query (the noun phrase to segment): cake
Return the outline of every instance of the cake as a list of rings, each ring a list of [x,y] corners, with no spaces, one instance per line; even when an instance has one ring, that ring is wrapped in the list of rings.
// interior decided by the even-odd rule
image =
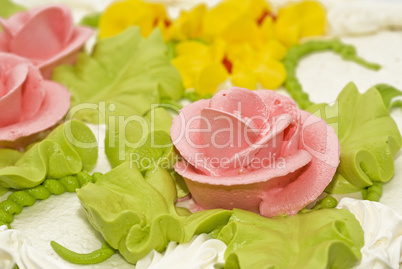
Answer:
[[[383,68],[379,71],[371,71],[350,62],[346,62],[329,53],[316,54],[303,60],[297,70],[297,74],[304,89],[309,93],[312,101],[317,103],[335,101],[338,94],[343,87],[351,81],[355,82],[358,88],[362,92],[379,83],[387,83],[401,89],[402,83],[400,79],[402,36],[401,32],[385,30],[368,35],[351,37],[341,37],[344,42],[355,46],[360,56],[372,62],[379,63]],[[87,253],[99,248],[103,240],[102,236],[92,228],[78,199],[76,194],[66,193],[41,202],[30,208],[25,208],[22,213],[14,218],[13,227],[27,237],[20,240],[29,240],[33,247],[21,246],[20,250],[14,249],[26,263],[27,268],[46,268],[63,267],[68,268],[83,267],[67,263],[55,254],[48,242],[55,241],[68,248],[78,252]],[[181,268],[186,268],[203,263],[199,257],[206,257],[207,261],[223,263],[224,247],[216,240],[206,241],[205,235],[194,239],[188,248],[170,245],[164,262],[158,268],[167,268],[173,264],[176,268],[178,259],[185,255],[189,258]],[[389,251],[397,251],[392,255],[401,255],[398,251],[401,247],[397,230],[400,225],[400,216],[386,208],[370,204],[366,205],[347,200],[339,205],[349,209],[357,215],[373,218],[378,226],[364,227],[366,229],[387,229],[385,233],[392,231],[388,238],[393,240],[388,246],[380,237],[372,240],[382,242]],[[402,160],[400,152],[395,159],[395,174],[392,180],[384,185],[384,190],[380,202],[402,215],[402,208],[399,199],[398,191],[402,188]],[[79,2],[69,1],[78,18],[83,9],[89,8],[84,12],[101,11],[107,3],[97,1]],[[129,268],[134,266],[127,264],[120,255],[115,255],[101,264],[86,266],[92,268]],[[99,159],[94,171],[105,173],[109,171],[110,167],[104,152],[103,143],[99,144]],[[103,141],[105,130],[103,125],[99,126],[88,124],[94,132],[99,141]],[[402,113],[400,109],[395,109],[390,112],[402,132]],[[149,265],[152,259],[157,260],[159,255],[155,253],[148,255],[145,260],[139,262],[138,267]],[[381,264],[374,258],[364,265],[360,268],[383,268]],[[336,11],[337,4],[327,1],[327,5]],[[48,261],[47,256],[52,256],[51,260],[57,260],[57,266]],[[30,5],[42,4],[39,1],[30,1]],[[385,219],[372,217],[377,214],[381,214]],[[392,257],[394,262],[399,262],[400,257]],[[34,264],[41,261],[42,256],[44,264]],[[361,217],[360,222],[364,224],[365,219]],[[172,12],[178,12],[173,7]]]

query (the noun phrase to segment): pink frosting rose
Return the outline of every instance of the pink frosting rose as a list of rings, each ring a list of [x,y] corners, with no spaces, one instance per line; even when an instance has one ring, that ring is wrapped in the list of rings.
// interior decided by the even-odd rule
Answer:
[[[65,87],[57,83],[51,81],[43,80],[40,71],[29,60],[10,54],[4,53],[0,53],[0,146],[7,144],[5,141],[16,141],[23,138],[38,133],[51,127],[61,120],[68,110],[70,105],[70,94]]]
[[[4,30],[0,34],[0,52],[12,53],[30,60],[36,66],[38,66],[44,78],[50,78],[53,70],[57,66],[61,64],[74,64],[79,52],[85,43],[93,33],[92,29],[85,27],[75,27],[73,21],[71,11],[67,7],[61,6],[50,6],[37,8],[24,12],[17,13],[7,19],[0,18],[0,22]]]
[[[217,93],[211,100],[201,100],[185,106],[174,119],[171,129],[172,141],[182,157],[175,165],[176,172],[183,176],[193,197],[199,208],[205,209],[218,208],[230,209],[239,208],[255,212],[267,217],[286,214],[293,215],[317,198],[331,181],[339,163],[339,141],[332,127],[328,126],[325,121],[297,108],[293,100],[275,92],[267,90],[251,91],[240,88],[234,88]]]

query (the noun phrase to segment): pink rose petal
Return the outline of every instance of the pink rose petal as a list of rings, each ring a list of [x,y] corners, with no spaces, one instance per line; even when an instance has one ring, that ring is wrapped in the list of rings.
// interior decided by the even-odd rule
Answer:
[[[339,161],[340,150],[338,138],[333,128],[327,125],[325,121],[320,119],[309,113],[301,111],[302,120],[305,124],[308,119],[313,119],[315,123],[308,126],[303,125],[302,135],[300,138],[300,143],[313,157],[311,162],[299,177],[284,188],[271,189],[264,193],[262,204],[261,202],[260,213],[265,216],[272,217],[281,214],[293,215],[313,201],[320,195],[331,181],[336,171]]]
[[[29,136],[29,135],[43,131],[55,125],[58,121],[62,119],[68,110],[70,105],[70,94],[65,87],[57,83],[49,81],[43,81],[43,88],[45,92],[45,97],[38,113],[33,117],[26,121],[22,121],[8,126],[0,127],[0,141],[6,140],[7,141],[14,141],[21,137]]]
[[[2,75],[5,76],[5,94],[2,96],[0,96],[0,108],[1,114],[0,123],[0,127],[12,124],[19,122],[21,115],[21,110],[22,88],[23,84],[28,74],[28,64],[20,64],[7,71]]]
[[[264,129],[266,124],[269,117],[269,111],[267,106],[259,96],[255,93],[247,89],[234,87],[229,90],[222,91],[215,94],[212,98],[210,102],[210,107],[218,110],[225,111],[242,119],[251,121],[250,125],[254,126],[256,128]]]
[[[42,8],[31,11],[33,15],[28,22],[15,34],[10,42],[10,51],[23,57],[31,59],[34,62],[38,62],[43,61],[52,57],[60,51],[64,49],[66,43],[70,40],[73,33],[73,23],[71,13],[67,12],[63,7],[52,7],[45,9]]]
[[[183,176],[195,200],[200,208],[208,209],[213,208],[223,208],[227,209],[238,208],[249,210],[270,217],[282,214],[292,215],[296,213],[319,196],[331,180],[339,163],[339,141],[332,127],[328,126],[326,122],[306,112],[299,110],[293,100],[272,91],[256,91],[249,95],[244,89],[234,88],[227,91],[222,91],[210,101],[202,100],[184,107],[173,121],[171,135],[173,142],[183,158],[175,164],[175,170]],[[195,141],[200,144],[212,141],[215,132],[219,132],[221,128],[235,127],[241,130],[250,127],[248,119],[253,117],[253,113],[260,115],[269,115],[266,121],[259,121],[259,126],[264,125],[265,129],[260,127],[258,136],[254,133],[253,142],[246,147],[240,146],[235,143],[233,148],[228,147],[220,148],[213,144],[209,147],[197,148],[191,142]],[[221,158],[231,156],[228,168],[224,169],[218,165],[211,171],[209,166],[197,166],[197,156],[200,152],[209,157],[215,156]],[[224,116],[229,119],[231,123],[220,123],[214,119],[218,116]],[[210,128],[201,120],[190,121],[201,115],[208,122],[212,122]],[[246,133],[244,137],[235,137],[239,143],[248,138]],[[236,108],[239,102],[244,105],[245,112]],[[196,127],[202,127],[206,132],[195,133]],[[224,143],[229,137],[225,134],[220,137]],[[234,160],[237,155],[240,166]],[[261,99],[267,110],[260,103]],[[187,138],[193,139],[190,143]]]
[[[2,18],[0,18],[0,23],[2,24],[3,30],[3,31],[7,33],[11,36],[15,36],[24,26],[32,17],[37,9],[32,9],[31,11],[25,12],[19,12],[6,19]]]
[[[205,119],[202,123],[208,123],[208,126],[201,126],[201,130],[208,130],[208,132],[200,132],[200,140],[202,141],[202,145],[207,145],[207,147],[203,147],[200,151],[203,155],[198,157],[205,159],[205,165],[196,167],[201,171],[207,172],[213,175],[219,175],[220,165],[218,164],[214,167],[209,160],[214,159],[222,160],[225,159],[229,162],[230,158],[237,153],[246,149],[257,142],[259,134],[254,131],[252,127],[242,120],[226,112],[208,108],[203,108],[201,111],[201,116]]]
[[[45,79],[51,77],[51,74],[54,68],[62,64],[75,64],[78,54],[82,47],[85,43],[93,34],[93,30],[89,28],[85,27],[77,27],[74,32],[71,39],[61,51],[52,57],[43,61],[43,62],[38,63],[38,67],[39,67]],[[44,70],[49,70],[46,72],[42,71]]]
[[[0,33],[0,51],[12,53],[29,59],[32,63],[40,68],[45,78],[50,78],[53,70],[57,66],[61,64],[71,64],[75,62],[78,52],[93,33],[92,29],[85,27],[75,27],[73,23],[71,11],[67,7],[60,5],[44,7],[34,9],[16,14],[7,19],[1,19],[0,22],[5,30]]]
[[[41,87],[43,80],[41,74],[37,68],[29,64],[29,72],[24,85],[24,93],[22,99],[21,105],[22,109],[22,113],[21,122],[31,118],[38,113],[41,107],[43,100],[45,96],[45,90]]]
[[[221,208],[230,210],[234,208],[238,208],[259,213],[265,190],[278,189],[283,188],[293,180],[297,179],[297,177],[302,172],[302,168],[311,161],[311,155],[302,149],[292,155],[280,160],[272,160],[272,167],[263,168],[247,173],[234,176],[215,178],[200,174],[191,166],[182,161],[175,164],[175,169],[179,174],[183,176],[190,191],[194,199],[201,209],[206,209]],[[285,167],[279,164],[279,162],[283,163]]]
[[[268,105],[272,117],[276,117],[280,116],[284,114],[289,114],[294,119],[290,127],[287,131],[284,138],[284,143],[282,155],[286,155],[290,154],[298,148],[299,126],[300,119],[299,110],[295,102],[290,98],[276,93],[272,91],[262,90],[253,91]]]

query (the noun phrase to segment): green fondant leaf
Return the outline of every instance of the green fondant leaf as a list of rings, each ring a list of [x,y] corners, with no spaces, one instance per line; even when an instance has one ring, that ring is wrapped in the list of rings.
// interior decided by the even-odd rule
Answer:
[[[141,170],[149,168],[151,166],[161,166],[164,168],[171,168],[175,153],[170,137],[170,127],[172,123],[172,117],[164,108],[158,107],[154,108],[143,117],[139,116],[132,116],[119,121],[108,122],[105,143],[105,151],[109,161],[113,168],[127,161],[137,165]]]
[[[96,139],[91,131],[86,125],[81,122],[75,121],[68,121],[51,132],[45,140],[35,144],[24,153],[19,153],[12,150],[0,149],[0,156],[2,156],[0,160],[0,187],[20,189],[25,188],[30,188],[38,185],[46,178],[60,178],[68,175],[75,174],[81,171],[90,171],[96,163],[97,157],[97,148]],[[9,157],[8,162],[3,161]]]
[[[224,225],[231,215],[230,211],[218,210],[203,211],[189,216],[183,216],[182,209],[179,215],[174,204],[176,197],[176,188],[169,172],[159,167],[152,171],[147,171],[144,177],[135,166],[130,167],[130,163],[124,163],[103,176],[94,184],[89,184],[76,192],[87,211],[89,220],[92,224],[103,236],[112,247],[118,249],[128,262],[135,263],[142,258],[152,250],[163,251],[171,240],[181,243],[189,241],[194,234],[209,233],[218,225]]]
[[[303,265],[307,268],[349,268],[361,258],[360,249],[363,245],[363,232],[358,222],[348,210],[324,209],[289,217],[268,219],[253,213],[240,210],[227,211],[219,209],[202,211],[192,214],[187,210],[175,207],[176,194],[175,183],[168,171],[159,167],[152,171],[147,171],[144,175],[134,166],[130,167],[130,163],[124,163],[98,179],[97,183],[90,183],[76,192],[86,210],[89,221],[103,236],[112,247],[118,250],[128,262],[135,263],[154,249],[160,252],[164,250],[170,241],[182,243],[189,241],[196,234],[207,233],[224,241],[228,246],[226,253],[226,268],[299,268]]]
[[[146,39],[142,37],[138,27],[129,27],[122,34],[99,41],[96,45],[91,56],[85,53],[79,55],[76,66],[60,66],[54,71],[53,80],[65,84],[72,94],[72,105],[74,113],[70,112],[68,116],[94,123],[104,123],[110,114],[116,116],[144,115],[151,109],[151,105],[160,103],[161,99],[179,99],[183,93],[183,88],[180,74],[171,63],[167,54],[167,49],[160,33],[157,29]]]
[[[328,110],[337,110],[338,120],[336,129],[340,142],[341,150],[339,167],[332,181],[326,190],[331,193],[349,193],[359,191],[369,186],[373,185],[373,182],[386,182],[390,180],[394,172],[394,162],[393,157],[402,145],[402,140],[401,135],[395,122],[389,113],[378,90],[374,88],[369,89],[366,93],[360,94],[354,84],[350,83],[343,90],[338,97],[337,102],[334,106],[316,105],[307,110],[311,113],[320,109],[323,113]],[[334,123],[333,118],[327,121],[330,125]]]
[[[390,85],[384,84],[379,84],[375,86],[381,95],[383,99],[385,106],[389,109],[393,108],[394,107],[402,107],[402,99],[401,99],[394,101],[392,100],[397,97],[402,97],[402,91],[401,91]]]
[[[0,187],[0,196],[1,196],[8,192],[9,189],[8,188]]]
[[[221,231],[218,237],[228,245],[225,255],[226,264],[225,268],[318,268],[350,268],[361,259],[360,249],[364,244],[363,232],[360,225],[351,212],[347,210],[331,209],[324,209],[294,216],[270,219],[259,216],[250,212],[235,209],[234,213],[229,222]]]

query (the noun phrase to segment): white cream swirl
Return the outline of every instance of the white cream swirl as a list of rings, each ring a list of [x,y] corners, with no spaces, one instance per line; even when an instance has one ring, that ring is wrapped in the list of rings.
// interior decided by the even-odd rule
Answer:
[[[343,4],[329,10],[328,17],[332,34],[341,36],[344,35],[358,35],[375,33],[382,30],[397,29],[402,29],[402,6],[401,2],[387,0],[389,1],[360,1]]]
[[[21,269],[48,269],[61,268],[59,269],[67,268],[62,266],[62,265],[51,260],[51,258],[39,250],[33,247],[25,236],[20,232],[16,230],[9,229],[5,226],[0,226],[0,268],[5,269],[13,269],[17,265]]]
[[[213,239],[205,234],[200,234],[202,235],[195,236],[187,243],[178,245],[176,242],[170,242],[164,254],[161,254],[154,250],[136,264],[136,269],[164,269],[168,268],[183,269],[213,269],[215,264],[224,264],[224,260],[223,256],[227,246],[221,240]]]
[[[382,269],[386,268],[393,269],[399,268],[402,264],[401,256],[402,246],[402,216],[397,213],[387,206],[380,203],[363,200],[357,200],[349,198],[343,198],[340,202],[337,207],[347,209],[352,212],[360,223],[364,231],[364,235],[365,245],[361,250],[363,257],[359,265],[354,268],[357,269],[363,269],[367,268],[376,269]]]

